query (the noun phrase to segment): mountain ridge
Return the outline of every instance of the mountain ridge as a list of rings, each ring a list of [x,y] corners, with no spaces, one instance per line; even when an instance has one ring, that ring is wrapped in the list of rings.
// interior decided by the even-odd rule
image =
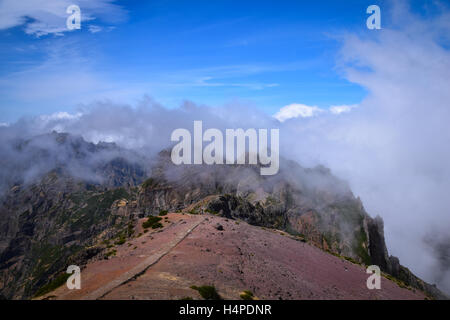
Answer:
[[[365,265],[376,264],[386,273],[436,298],[446,298],[439,290],[416,277],[395,258],[389,256],[384,239],[382,218],[371,218],[366,212],[359,198],[355,198],[347,184],[333,176],[329,170],[321,166],[311,169],[304,168],[292,161],[281,159],[279,175],[261,178],[255,166],[247,165],[219,166],[176,166],[170,163],[168,150],[161,151],[156,159],[148,163],[137,155],[112,144],[92,144],[67,134],[52,133],[39,138],[50,141],[51,148],[37,151],[45,160],[52,159],[52,150],[68,152],[68,156],[56,159],[77,159],[68,163],[55,161],[58,165],[29,182],[14,183],[3,196],[0,213],[2,220],[0,224],[0,294],[7,298],[30,298],[47,285],[70,264],[85,265],[93,259],[102,259],[110,248],[136,236],[133,232],[139,219],[165,212],[184,212],[190,214],[210,214],[247,222],[257,226],[284,230],[328,252]],[[81,165],[88,165],[89,172],[94,178],[72,174]]]

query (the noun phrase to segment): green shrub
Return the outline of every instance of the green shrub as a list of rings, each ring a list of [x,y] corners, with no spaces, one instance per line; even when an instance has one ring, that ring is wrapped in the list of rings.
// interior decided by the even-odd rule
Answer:
[[[150,178],[148,179],[142,183],[142,187],[145,189],[152,187],[154,187],[158,186],[158,182],[154,179],[152,178]]]
[[[117,252],[117,251],[118,250],[114,249],[110,251],[105,254],[106,257],[113,256],[115,256]]]
[[[240,298],[244,300],[253,300],[254,298],[254,296],[252,292],[248,290],[245,290],[240,294]]]
[[[388,279],[394,282],[401,288],[408,288],[408,285],[404,283],[404,282],[393,276],[392,275],[383,273],[383,276]]]
[[[344,256],[343,258],[348,261],[354,264],[360,264],[359,262],[352,258],[347,256]]]
[[[190,288],[198,291],[201,296],[206,300],[221,300],[221,299],[220,295],[217,292],[214,286],[203,286],[199,287],[195,286],[191,286]]]
[[[168,213],[168,211],[166,210],[162,210],[159,212],[159,216],[166,216]]]
[[[206,212],[213,215],[219,215],[219,213],[208,208],[204,210],[206,211],[204,212]]]
[[[128,237],[131,237],[134,233],[134,227],[132,222],[131,221],[128,225],[127,229],[127,233]]]
[[[120,237],[119,240],[118,240],[114,243],[117,245],[121,245],[125,243],[126,241],[125,237]]]
[[[161,217],[151,216],[149,216],[146,221],[142,224],[143,228],[146,229],[151,227],[155,224],[159,223],[162,219]]]
[[[54,280],[47,284],[43,286],[36,292],[35,297],[38,297],[50,292],[56,289],[65,283],[70,276],[72,274],[69,274],[64,272],[57,276]]]
[[[151,227],[153,229],[162,228],[163,226],[161,223],[157,222],[158,223],[154,223]]]

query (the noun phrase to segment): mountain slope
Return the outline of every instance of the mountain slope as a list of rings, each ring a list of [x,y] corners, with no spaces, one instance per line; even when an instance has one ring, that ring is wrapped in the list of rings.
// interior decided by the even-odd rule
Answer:
[[[190,287],[214,286],[221,297],[225,299],[239,299],[242,292],[249,291],[258,299],[423,299],[427,297],[419,290],[403,287],[382,276],[381,290],[367,290],[366,281],[369,276],[361,266],[331,255],[284,232],[251,226],[244,222],[240,222],[207,214],[202,215],[178,214],[174,213],[166,216],[162,229],[150,231],[117,247],[117,253],[106,260],[101,260],[88,264],[82,272],[82,290],[70,290],[64,285],[42,297],[44,299],[177,299],[190,298],[201,299],[199,293]]]
[[[436,298],[444,297],[437,289],[414,276],[410,271],[399,264],[398,259],[389,256],[384,241],[382,218],[372,218],[366,213],[360,200],[354,197],[346,183],[336,178],[324,167],[306,169],[294,162],[282,159],[280,173],[274,176],[259,176],[259,167],[250,165],[220,166],[174,166],[170,160],[169,151],[164,151],[151,161],[111,144],[91,144],[70,135],[53,133],[37,140],[46,140],[45,144],[34,141],[22,142],[17,152],[24,152],[25,146],[34,145],[30,152],[43,162],[53,164],[45,167],[31,181],[16,179],[1,198],[0,211],[0,294],[7,299],[29,298],[48,289],[48,285],[71,264],[83,265],[102,258],[112,252],[113,248],[137,236],[135,230],[143,217],[154,216],[166,211],[213,215],[235,220],[241,220],[257,226],[282,230],[328,252],[362,264],[377,264],[386,272]],[[36,167],[28,163],[28,171],[36,172]],[[26,165],[20,162],[20,168]]]

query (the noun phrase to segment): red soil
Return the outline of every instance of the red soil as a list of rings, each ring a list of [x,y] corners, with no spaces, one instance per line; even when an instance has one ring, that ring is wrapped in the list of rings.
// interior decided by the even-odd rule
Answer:
[[[251,290],[258,299],[424,299],[425,295],[418,290],[401,288],[394,282],[382,277],[380,290],[369,290],[366,286],[366,281],[369,275],[362,266],[343,260],[309,244],[296,240],[280,231],[264,229],[239,222],[209,215],[169,214],[162,231],[151,231],[118,247],[116,256],[107,260],[97,261],[87,265],[82,271],[81,290],[68,290],[65,285],[45,296],[57,299],[179,299],[185,297],[201,298],[196,290],[190,289],[190,286],[213,285],[224,299],[239,299],[242,290]],[[219,222],[225,230],[219,231],[215,227]]]

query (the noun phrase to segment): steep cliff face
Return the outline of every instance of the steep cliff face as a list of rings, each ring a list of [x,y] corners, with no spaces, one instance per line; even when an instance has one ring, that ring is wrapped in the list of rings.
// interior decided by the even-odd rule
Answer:
[[[428,292],[433,292],[433,288],[414,276],[393,257],[388,256],[383,233],[383,223],[381,218],[372,218],[366,213],[360,200],[354,197],[346,183],[333,176],[328,169],[321,167],[306,169],[291,161],[282,160],[279,174],[272,176],[260,176],[258,166],[239,165],[231,166],[173,166],[167,151],[161,152],[149,173],[136,160],[137,156],[125,157],[127,153],[112,145],[93,145],[66,135],[53,134],[50,138],[55,139],[57,148],[69,149],[69,154],[80,161],[75,165],[72,161],[69,167],[61,162],[43,175],[37,176],[33,182],[18,182],[10,186],[0,205],[0,294],[7,298],[28,298],[41,291],[69,265],[73,263],[83,266],[88,260],[105,258],[113,252],[115,244],[122,243],[133,235],[131,231],[138,218],[151,215],[157,215],[162,211],[220,215],[232,219],[240,219],[254,225],[285,230],[333,254],[346,257],[358,263],[379,265],[382,270],[409,284]],[[90,164],[89,172],[95,175],[95,179],[73,174],[73,169],[82,164]],[[53,154],[47,150],[41,151],[48,160]],[[108,156],[98,154],[107,148]]]
[[[369,245],[369,249],[371,256],[371,263],[380,267],[380,269],[386,272],[390,272],[391,270],[390,262],[385,242],[384,235],[384,221],[378,216],[373,219],[368,219],[367,227],[368,235],[370,240]]]

